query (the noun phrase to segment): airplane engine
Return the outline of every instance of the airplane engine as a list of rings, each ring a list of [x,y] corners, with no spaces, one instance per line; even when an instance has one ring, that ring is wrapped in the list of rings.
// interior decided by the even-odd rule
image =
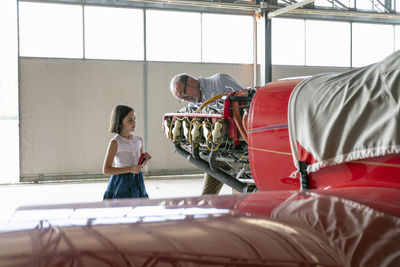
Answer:
[[[256,91],[253,87],[245,90],[226,95],[204,104],[196,110],[189,110],[185,108],[180,113],[168,113],[163,116],[163,129],[166,136],[175,145],[177,152],[188,158],[191,163],[213,176],[241,192],[246,192],[255,190],[254,181],[251,174],[249,163],[247,136],[246,130],[243,124],[247,126],[248,122],[242,122],[247,116],[251,101]],[[221,164],[224,165],[224,170],[220,169]]]

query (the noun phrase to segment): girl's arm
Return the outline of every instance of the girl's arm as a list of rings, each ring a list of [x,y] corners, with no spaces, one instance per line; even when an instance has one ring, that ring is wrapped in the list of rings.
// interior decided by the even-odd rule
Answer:
[[[103,173],[111,175],[115,174],[132,173],[138,173],[142,170],[140,165],[135,165],[127,167],[117,168],[112,166],[116,152],[117,152],[117,143],[115,140],[111,140],[108,147],[103,165]]]
[[[140,153],[143,154],[143,146],[144,144],[143,139],[144,138],[140,137],[142,144],[141,148],[140,149]]]

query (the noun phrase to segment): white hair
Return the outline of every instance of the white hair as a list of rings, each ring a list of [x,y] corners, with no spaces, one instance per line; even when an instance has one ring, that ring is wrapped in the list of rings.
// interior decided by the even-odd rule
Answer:
[[[186,80],[184,79],[190,78],[195,79],[194,77],[186,73],[181,73],[176,75],[171,79],[170,84],[170,90],[172,94],[174,92],[176,88],[176,83],[178,82],[182,82],[182,83]]]

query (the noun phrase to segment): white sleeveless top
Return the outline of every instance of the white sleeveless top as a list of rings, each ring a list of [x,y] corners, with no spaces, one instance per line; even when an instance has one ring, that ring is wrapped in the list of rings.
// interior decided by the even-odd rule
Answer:
[[[140,137],[138,136],[133,135],[132,139],[130,140],[126,139],[118,134],[112,138],[112,140],[116,140],[117,144],[117,151],[114,160],[113,166],[116,167],[125,167],[134,165],[138,165],[138,161],[140,156],[140,150],[142,146],[142,141]]]

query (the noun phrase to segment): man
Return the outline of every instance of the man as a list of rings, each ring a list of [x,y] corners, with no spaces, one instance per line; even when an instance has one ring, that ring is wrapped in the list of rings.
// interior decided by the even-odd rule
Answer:
[[[171,92],[177,99],[187,101],[191,103],[199,103],[203,102],[208,99],[219,94],[228,93],[244,89],[230,76],[226,74],[216,74],[207,78],[198,77],[197,79],[190,75],[185,73],[174,76],[171,80],[170,87]]]
[[[185,73],[183,73],[175,76],[171,79],[170,88],[172,95],[181,101],[185,101],[189,102],[189,105],[198,105],[212,97],[217,95],[231,92],[241,90],[243,89],[232,77],[226,74],[216,74],[206,78],[199,77],[197,79],[190,75]],[[223,186],[223,183],[206,173],[204,175],[204,181],[202,195],[211,194],[218,194]],[[219,162],[218,166],[229,171],[229,167]]]

